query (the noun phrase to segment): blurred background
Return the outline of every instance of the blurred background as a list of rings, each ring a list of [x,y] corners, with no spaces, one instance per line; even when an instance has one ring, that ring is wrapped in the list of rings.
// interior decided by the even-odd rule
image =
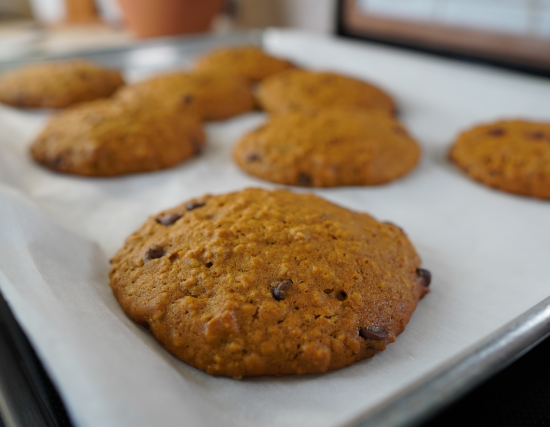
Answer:
[[[242,29],[274,27],[286,27],[319,33],[334,34],[411,47],[436,53],[479,59],[545,74],[550,70],[550,0],[154,0],[0,0],[0,60],[35,53],[61,53],[70,51],[128,45],[145,38],[210,32],[221,33]]]

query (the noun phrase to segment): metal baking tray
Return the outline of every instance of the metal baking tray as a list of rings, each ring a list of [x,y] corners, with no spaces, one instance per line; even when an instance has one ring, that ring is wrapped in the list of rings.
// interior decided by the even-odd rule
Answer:
[[[352,426],[411,426],[417,424],[464,394],[475,386],[519,357],[550,334],[550,298],[546,298],[526,312],[466,349],[416,381],[376,406],[358,414],[345,425]],[[75,56],[87,58],[109,67],[120,68],[130,75],[140,77],[158,72],[187,66],[192,58],[200,52],[224,45],[256,44],[261,46],[269,34],[261,31],[251,31],[220,35],[177,38],[140,42],[127,47],[58,55],[36,55],[22,59],[0,63],[0,72],[31,62],[45,60],[69,58]],[[550,294],[550,279],[547,293]],[[395,49],[386,48],[394,52],[399,52]]]

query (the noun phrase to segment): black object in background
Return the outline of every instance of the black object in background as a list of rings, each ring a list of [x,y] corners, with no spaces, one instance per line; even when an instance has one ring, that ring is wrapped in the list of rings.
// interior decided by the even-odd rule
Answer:
[[[14,318],[8,305],[0,293],[0,427],[70,427],[71,423],[62,402],[25,335]]]
[[[485,56],[479,52],[473,52],[465,53],[465,50],[456,50],[446,49],[440,46],[424,43],[424,44],[407,39],[402,36],[387,37],[372,33],[354,30],[352,25],[347,20],[346,7],[357,7],[357,0],[337,0],[336,15],[336,35],[346,38],[368,41],[396,47],[404,48],[437,56],[455,59],[473,63],[480,63],[486,65],[499,67],[538,76],[550,78],[550,68],[523,63],[517,60],[513,61],[495,57]]]

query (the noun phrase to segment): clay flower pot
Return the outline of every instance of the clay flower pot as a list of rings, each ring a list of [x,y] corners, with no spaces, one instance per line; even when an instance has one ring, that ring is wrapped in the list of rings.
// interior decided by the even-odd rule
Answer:
[[[222,10],[223,0],[118,0],[120,5],[127,25],[138,37],[146,37],[163,36],[179,34],[203,32],[208,30],[214,17]]]

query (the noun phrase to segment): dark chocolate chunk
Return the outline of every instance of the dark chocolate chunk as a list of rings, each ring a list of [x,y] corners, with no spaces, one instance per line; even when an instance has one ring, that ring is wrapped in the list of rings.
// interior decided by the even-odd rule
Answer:
[[[190,202],[186,204],[186,209],[189,211],[199,208],[205,205],[207,203],[205,202]]]
[[[188,94],[187,94],[182,97],[182,104],[185,105],[189,105],[193,100],[193,96]]]
[[[365,339],[378,340],[387,340],[388,336],[387,332],[370,328],[361,328],[359,331],[359,335],[363,338]]]
[[[199,139],[193,136],[190,137],[191,146],[192,144],[194,154],[197,155],[201,153],[203,149],[203,145]]]
[[[250,162],[255,162],[260,160],[261,158],[258,154],[254,153],[249,155],[248,154],[247,161]]]
[[[501,128],[495,128],[488,131],[488,135],[495,136],[501,136],[505,134],[505,130]]]
[[[271,285],[271,289],[273,297],[278,301],[282,300],[286,297],[285,296],[287,290],[293,282],[288,279],[277,282],[273,282]]]
[[[431,273],[429,270],[419,268],[419,269],[415,270],[419,280],[421,280],[424,287],[429,287],[432,278]]]
[[[537,131],[529,133],[528,137],[532,139],[543,139],[548,136],[543,132],[541,131]]]
[[[156,259],[162,257],[165,253],[163,248],[159,246],[151,246],[147,251],[144,256],[144,261],[148,261],[154,259]]]
[[[347,299],[347,293],[344,291],[339,291],[336,295],[336,299],[340,300],[338,301],[343,301]]]
[[[167,213],[165,214],[160,216],[156,218],[156,222],[165,226],[168,226],[173,224],[179,219],[183,216],[182,215],[178,213]]]
[[[402,228],[394,223],[387,221],[386,221],[383,223],[391,225],[399,229],[400,231],[404,232],[403,228]]]
[[[308,186],[312,185],[313,181],[310,175],[302,172],[298,174],[297,179],[297,185]]]

